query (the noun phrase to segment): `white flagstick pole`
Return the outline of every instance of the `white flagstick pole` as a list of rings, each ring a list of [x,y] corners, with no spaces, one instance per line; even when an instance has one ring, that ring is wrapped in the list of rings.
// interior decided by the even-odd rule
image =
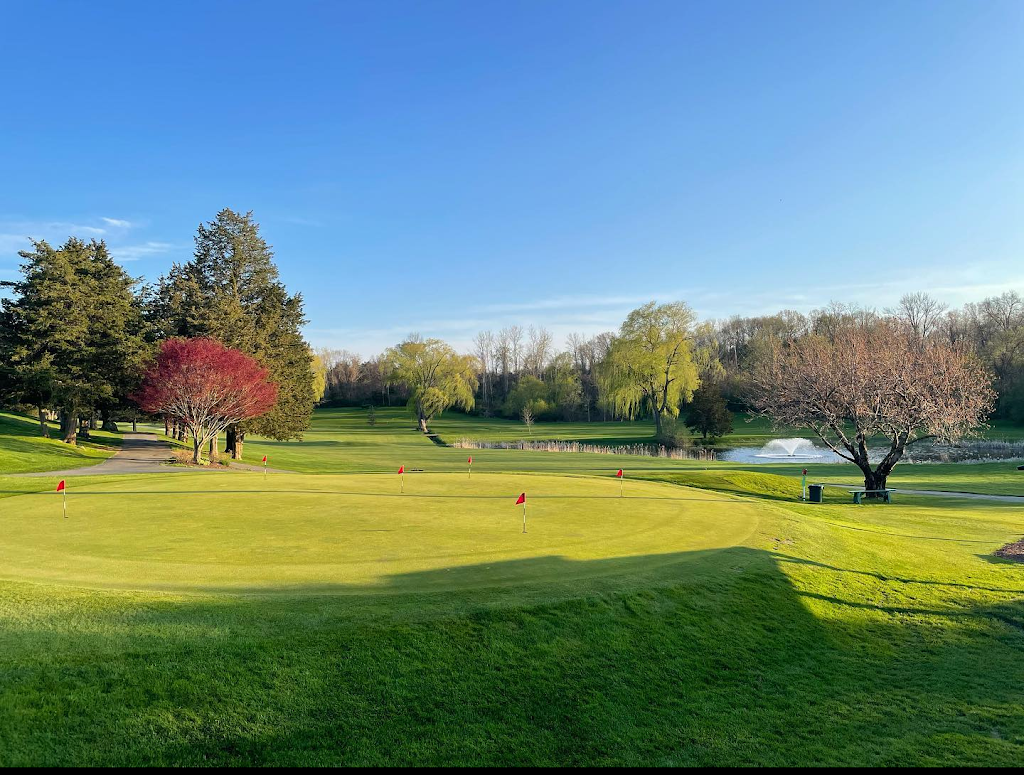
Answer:
[[[63,515],[64,519],[67,519],[66,498],[66,488],[62,490],[63,502]]]
[[[620,484],[620,498],[624,497],[623,496],[623,482],[624,476],[620,477],[619,476]]]
[[[526,516],[527,518],[526,510],[527,508],[525,500],[523,506],[523,531],[524,535],[527,531],[526,526]]]
[[[268,464],[266,456],[264,458],[264,477],[266,483],[267,475],[267,468]]]

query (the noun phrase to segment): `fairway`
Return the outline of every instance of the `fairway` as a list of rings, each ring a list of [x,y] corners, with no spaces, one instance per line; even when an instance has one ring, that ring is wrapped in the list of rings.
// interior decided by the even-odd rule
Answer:
[[[44,582],[93,587],[184,592],[193,591],[340,593],[359,591],[428,591],[548,582],[614,573],[616,564],[583,561],[646,557],[648,566],[680,561],[676,553],[736,546],[756,529],[760,507],[730,496],[651,482],[627,481],[619,498],[619,482],[605,478],[485,474],[409,474],[403,495],[396,475],[322,476],[231,474],[213,475],[131,476],[97,485],[76,485],[69,498],[69,519],[61,518],[60,498],[53,492],[24,495],[4,500],[5,539],[0,546],[0,576],[6,580]],[[522,533],[522,510],[513,503],[522,491],[528,492],[528,532]]]

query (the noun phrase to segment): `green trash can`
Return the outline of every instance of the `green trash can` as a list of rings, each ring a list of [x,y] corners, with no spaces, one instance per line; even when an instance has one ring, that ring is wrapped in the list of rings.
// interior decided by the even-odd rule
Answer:
[[[808,501],[814,503],[823,503],[823,495],[824,485],[818,484],[812,484],[808,486]]]

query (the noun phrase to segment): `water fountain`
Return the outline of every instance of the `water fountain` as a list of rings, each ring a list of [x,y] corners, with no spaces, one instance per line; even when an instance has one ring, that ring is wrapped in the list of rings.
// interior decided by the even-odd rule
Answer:
[[[793,458],[808,459],[821,458],[820,450],[808,439],[798,438],[778,439],[768,442],[756,456],[764,458]]]

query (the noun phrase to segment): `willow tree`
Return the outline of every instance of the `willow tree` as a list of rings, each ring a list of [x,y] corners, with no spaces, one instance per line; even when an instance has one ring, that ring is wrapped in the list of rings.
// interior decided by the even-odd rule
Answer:
[[[911,445],[926,439],[949,442],[975,434],[995,405],[991,377],[976,356],[961,346],[919,337],[896,321],[884,320],[865,323],[848,322],[826,335],[814,334],[786,343],[777,342],[754,373],[754,407],[778,427],[811,429],[833,452],[862,469],[866,490],[885,490],[889,475]]]
[[[629,313],[612,345],[604,362],[606,391],[616,411],[631,418],[649,411],[654,417],[657,437],[663,437],[665,419],[677,417],[681,403],[689,401],[699,383],[699,373],[694,332],[696,317],[690,308],[683,302],[658,305],[651,302]]]
[[[438,339],[422,339],[411,337],[404,342],[388,350],[386,356],[390,367],[389,382],[404,385],[411,391],[409,405],[417,415],[419,429],[427,434],[429,421],[436,415],[453,406],[468,410],[474,406],[474,395],[478,385],[476,374],[478,365],[474,357],[460,355],[446,343]]]

